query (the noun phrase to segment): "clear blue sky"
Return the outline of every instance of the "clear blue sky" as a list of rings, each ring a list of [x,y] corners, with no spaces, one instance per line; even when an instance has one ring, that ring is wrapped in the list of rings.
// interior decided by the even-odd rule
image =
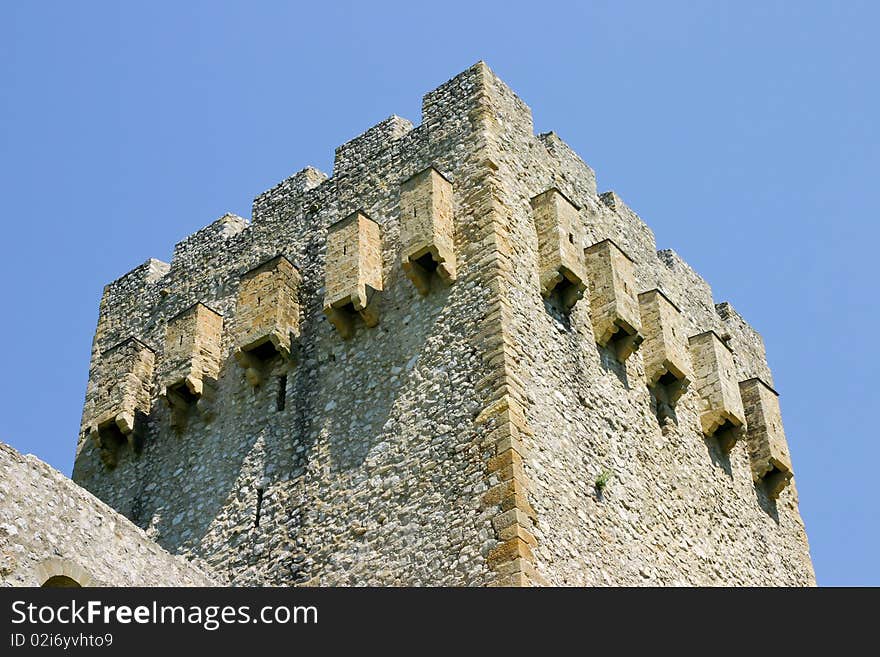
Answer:
[[[85,388],[90,348],[102,286],[152,256],[168,261],[175,242],[228,211],[249,217],[252,197],[308,164],[330,173],[334,148],[394,112],[418,123],[421,95],[482,58],[532,106],[538,131],[556,130],[596,170],[601,191],[613,188],[653,227],[660,248],[674,248],[712,283],[717,301],[728,300],[764,334],[781,401],[815,567],[821,585],[880,584],[880,530],[875,483],[880,456],[877,426],[878,230],[879,2],[792,2],[516,2],[336,3],[332,9],[290,2],[3,2],[0,6],[0,200],[5,218],[0,253],[2,292],[0,404],[0,439],[70,472]]]

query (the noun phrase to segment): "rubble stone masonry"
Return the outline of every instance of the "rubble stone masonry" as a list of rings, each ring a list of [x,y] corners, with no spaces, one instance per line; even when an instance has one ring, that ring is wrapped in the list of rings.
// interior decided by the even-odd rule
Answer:
[[[239,585],[813,585],[815,581],[776,395],[760,336],[727,304],[715,305],[709,285],[672,251],[657,251],[652,230],[613,192],[598,193],[593,171],[554,132],[535,136],[530,109],[482,61],[424,96],[420,126],[394,116],[337,149],[332,178],[309,167],[255,198],[251,221],[229,214],[179,243],[169,264],[151,260],[105,287],[91,357],[90,377],[73,478],[172,553],[205,560],[219,576]]]
[[[4,443],[0,443],[0,581],[0,586],[218,586],[225,584],[224,580],[206,572],[199,565],[179,556],[171,555],[148,538],[142,530],[66,477],[32,455],[22,455]]]

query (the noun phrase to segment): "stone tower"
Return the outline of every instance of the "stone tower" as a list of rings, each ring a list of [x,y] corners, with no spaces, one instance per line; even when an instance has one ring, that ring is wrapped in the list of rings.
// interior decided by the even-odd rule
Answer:
[[[506,585],[683,584],[809,585],[814,577],[777,398],[761,338],[728,303],[714,303],[709,285],[672,250],[657,251],[652,230],[613,192],[597,193],[594,172],[554,133],[535,135],[529,108],[481,62],[424,96],[421,126],[393,116],[337,149],[332,178],[309,167],[254,199],[252,221],[228,214],[177,244],[170,264],[152,259],[104,288],[73,478],[173,552],[202,558],[231,582],[242,584]]]

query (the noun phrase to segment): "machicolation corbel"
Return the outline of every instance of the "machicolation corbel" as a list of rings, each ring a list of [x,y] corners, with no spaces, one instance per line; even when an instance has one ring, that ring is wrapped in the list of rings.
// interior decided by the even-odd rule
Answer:
[[[263,382],[272,366],[280,361],[285,367],[292,362],[293,347],[299,335],[300,311],[298,296],[301,279],[297,270],[283,255],[279,255],[246,272],[242,277],[237,295],[234,355],[238,363],[245,371],[245,375],[250,385],[257,386]]]
[[[377,294],[383,290],[381,237],[379,226],[362,212],[356,211],[328,228],[325,274],[324,312],[341,336],[346,339],[353,335],[355,317],[360,316],[366,326],[373,327],[379,323]]]
[[[762,482],[769,497],[775,499],[793,478],[791,460],[783,427],[777,392],[760,378],[753,378],[739,383],[747,425],[747,436],[753,479],[757,482]]]
[[[596,341],[601,347],[612,347],[621,362],[625,361],[639,346],[643,340],[638,300],[636,294],[635,270],[633,260],[609,238],[587,247],[585,253],[590,297],[590,314]]]
[[[569,311],[585,294],[587,277],[584,265],[583,240],[583,228],[578,207],[559,190],[554,187],[532,198],[530,202],[533,212],[538,241],[539,275],[541,294],[546,298],[557,297],[563,310]]]
[[[433,273],[444,285],[450,285],[456,278],[456,261],[454,249],[453,190],[451,182],[435,169],[430,167],[405,180],[400,187],[400,236],[402,252],[402,266],[405,273],[422,295],[429,294]]]
[[[151,348],[136,338],[130,337],[102,353],[96,361],[95,372],[88,387],[84,422],[87,432],[100,452],[102,462],[109,468],[115,467],[118,459],[118,449],[126,443],[134,450],[139,449],[142,429],[150,412],[152,383],[155,355]]]
[[[651,390],[658,407],[658,415],[669,415],[679,399],[690,384],[694,377],[690,360],[687,337],[680,310],[661,290],[655,288],[638,295],[642,332],[645,338],[641,347],[648,386]]]
[[[745,418],[739,387],[736,381],[733,354],[730,348],[715,332],[711,330],[689,337],[689,348],[693,365],[695,386],[700,398],[700,420],[703,433],[708,437],[715,437],[724,451],[729,452],[739,438]]]
[[[195,405],[206,420],[211,417],[210,404],[213,385],[219,376],[221,361],[221,343],[223,319],[219,313],[199,302],[174,316],[168,323],[166,331],[165,351],[161,360],[160,375],[160,395],[171,407],[172,425],[178,428],[183,427],[191,407]]]

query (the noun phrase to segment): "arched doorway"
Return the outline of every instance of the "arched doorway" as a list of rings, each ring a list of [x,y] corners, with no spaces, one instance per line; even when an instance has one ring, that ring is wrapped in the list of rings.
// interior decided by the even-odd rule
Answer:
[[[37,586],[51,588],[58,588],[87,587],[99,585],[88,572],[77,563],[71,560],[57,557],[51,557],[41,562],[35,569],[31,586]]]
[[[41,587],[60,588],[78,588],[82,585],[74,579],[65,575],[54,575],[42,583]]]

